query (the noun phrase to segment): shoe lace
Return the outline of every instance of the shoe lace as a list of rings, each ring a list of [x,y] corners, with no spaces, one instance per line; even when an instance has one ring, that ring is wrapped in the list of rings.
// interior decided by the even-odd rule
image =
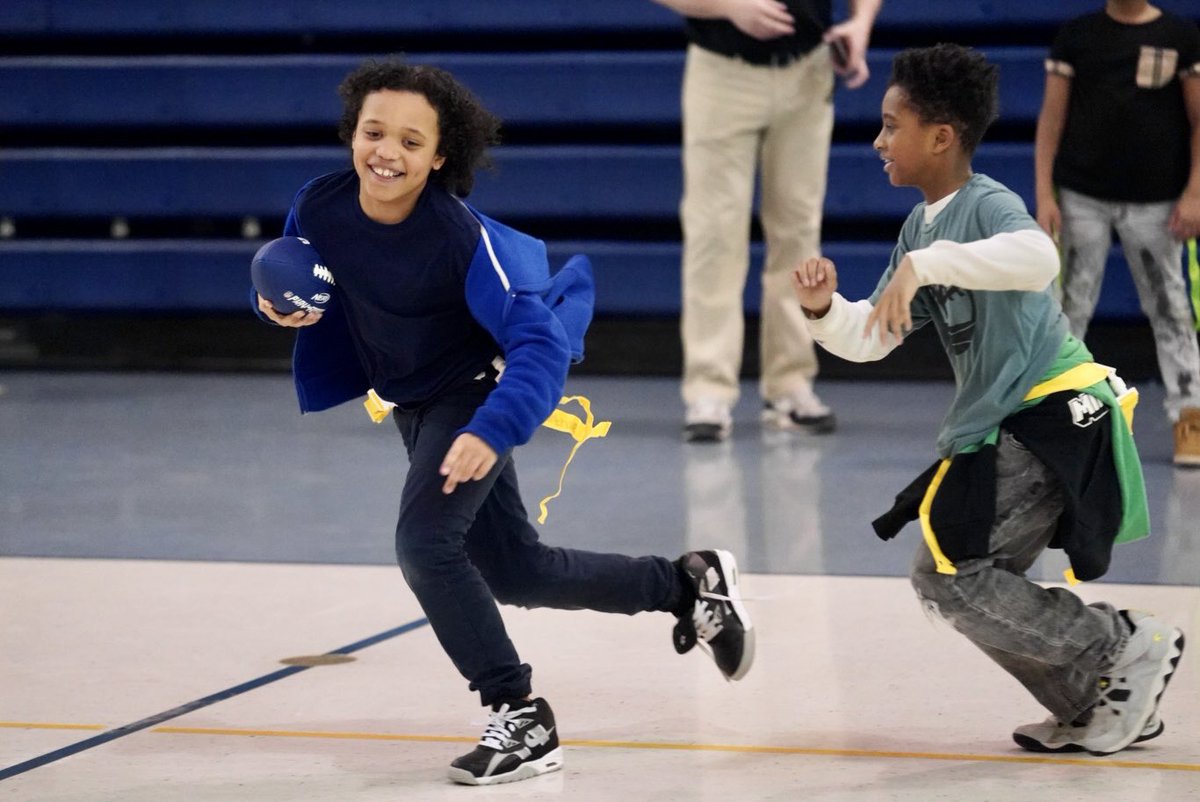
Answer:
[[[479,745],[500,751],[516,741],[510,736],[522,725],[521,715],[530,712],[533,708],[527,708],[520,710],[510,710],[508,705],[503,705],[500,710],[492,712],[489,717],[489,721],[479,741]]]
[[[706,643],[710,642],[724,630],[724,615],[720,604],[708,600],[729,601],[729,597],[709,592],[703,592],[692,612],[692,620],[697,636]]]

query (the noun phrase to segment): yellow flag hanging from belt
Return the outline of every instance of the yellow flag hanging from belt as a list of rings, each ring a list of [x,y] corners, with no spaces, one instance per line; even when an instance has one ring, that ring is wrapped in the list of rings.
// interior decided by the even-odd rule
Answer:
[[[540,501],[538,523],[544,523],[548,516],[548,503],[561,494],[567,469],[581,445],[588,439],[605,437],[609,432],[611,421],[595,422],[589,399],[583,396],[563,396],[559,402],[560,406],[574,401],[578,403],[583,410],[584,416],[580,417],[561,409],[555,409],[541,425],[554,430],[570,434],[575,442],[560,473],[558,486],[555,492]],[[371,388],[363,404],[374,423],[381,423],[389,414],[396,404],[384,400]]]
[[[605,437],[608,433],[611,425],[610,421],[595,422],[589,399],[583,396],[563,396],[559,402],[559,406],[575,401],[581,406],[584,412],[584,419],[560,409],[555,409],[547,419],[541,424],[545,427],[570,434],[575,442],[561,471],[557,489],[553,494],[542,499],[539,504],[540,512],[537,522],[544,523],[548,515],[548,503],[561,494],[566,471],[581,445],[588,439]]]

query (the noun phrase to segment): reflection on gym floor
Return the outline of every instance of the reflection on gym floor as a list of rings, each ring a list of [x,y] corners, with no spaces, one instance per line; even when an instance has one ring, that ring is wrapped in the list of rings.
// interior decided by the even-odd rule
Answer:
[[[728,684],[700,653],[674,654],[668,616],[504,609],[514,640],[535,671],[535,691],[553,701],[568,761],[563,772],[508,786],[466,790],[444,780],[446,764],[477,738],[485,716],[439,648],[393,562],[391,533],[406,462],[394,428],[372,425],[357,404],[301,418],[285,376],[8,373],[0,376],[0,589],[0,798],[27,800],[431,800],[463,796],[578,799],[845,800],[1177,800],[1200,795],[1200,648],[1186,652],[1163,706],[1166,734],[1109,758],[1024,753],[1011,742],[1011,729],[1045,717],[1019,686],[957,635],[923,617],[904,575],[918,538],[913,527],[885,544],[869,528],[898,490],[933,460],[933,435],[953,389],[942,383],[823,382],[818,389],[838,415],[840,430],[822,438],[766,432],[759,427],[754,386],[745,384],[731,441],[713,446],[683,444],[675,380],[575,377],[568,390],[589,396],[598,418],[614,421],[610,435],[582,446],[540,532],[549,543],[669,557],[693,548],[726,548],[738,556],[759,636],[757,663],[743,682]],[[1175,470],[1158,387],[1146,386],[1136,424],[1150,495],[1153,536],[1117,549],[1111,574],[1078,590],[1085,598],[1152,610],[1193,635],[1200,631],[1200,471]],[[552,493],[571,442],[544,429],[516,457],[527,504]],[[1051,552],[1031,572],[1046,583],[1061,580],[1065,560]]]

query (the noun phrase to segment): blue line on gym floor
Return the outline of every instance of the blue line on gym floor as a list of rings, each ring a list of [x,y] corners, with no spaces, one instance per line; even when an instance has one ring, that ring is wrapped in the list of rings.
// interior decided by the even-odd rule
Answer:
[[[241,684],[125,725],[104,732],[97,735],[0,770],[0,781],[103,744],[124,736],[155,726],[161,723],[285,678],[308,669],[313,666],[290,666]],[[347,655],[428,624],[428,619],[422,618],[325,653],[329,655]]]

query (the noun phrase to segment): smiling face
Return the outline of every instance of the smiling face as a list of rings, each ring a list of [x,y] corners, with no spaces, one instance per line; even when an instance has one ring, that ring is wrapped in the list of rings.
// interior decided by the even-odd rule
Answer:
[[[887,89],[882,102],[882,128],[872,144],[884,161],[884,168],[893,186],[914,186],[922,188],[934,165],[934,155],[939,152],[938,143],[939,129],[946,127],[923,122],[909,103],[905,90],[894,84]]]
[[[433,170],[440,169],[445,160],[438,152],[440,142],[437,112],[423,95],[405,91],[381,90],[365,95],[351,143],[353,165],[360,181],[359,202],[366,216],[378,222],[397,223],[407,218],[413,209]]]

